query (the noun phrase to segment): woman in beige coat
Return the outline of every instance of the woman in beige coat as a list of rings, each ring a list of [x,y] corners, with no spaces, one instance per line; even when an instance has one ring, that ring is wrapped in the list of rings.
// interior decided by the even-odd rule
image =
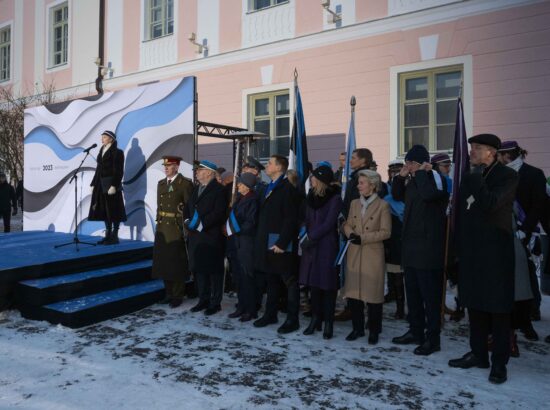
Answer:
[[[347,252],[344,292],[343,296],[348,298],[352,314],[353,331],[346,337],[346,340],[354,340],[365,335],[364,316],[364,304],[367,303],[368,309],[369,344],[376,344],[381,331],[382,309],[384,298],[385,257],[383,241],[391,236],[391,216],[389,204],[377,196],[376,192],[381,182],[380,175],[374,171],[368,170],[360,170],[358,180],[358,189],[360,198],[352,201],[348,217],[342,228],[345,235],[351,242]]]

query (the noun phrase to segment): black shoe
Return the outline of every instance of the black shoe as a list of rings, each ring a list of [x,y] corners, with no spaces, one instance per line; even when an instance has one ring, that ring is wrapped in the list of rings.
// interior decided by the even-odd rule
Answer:
[[[168,296],[167,296],[158,302],[160,304],[169,304],[171,302],[172,298]]]
[[[472,352],[468,352],[459,359],[455,359],[449,360],[448,365],[451,367],[467,369],[474,367],[481,368],[485,369],[490,367],[488,360],[481,360],[476,357]]]
[[[323,336],[324,339],[328,340],[332,338],[333,336],[333,322],[331,321],[326,321],[324,325]]]
[[[365,332],[363,330],[359,331],[353,330],[352,331],[346,338],[347,341],[353,341],[360,337],[361,337],[365,336]]]
[[[208,307],[204,312],[205,315],[208,316],[212,315],[222,310],[220,305],[217,305],[213,307]]]
[[[277,317],[271,317],[264,315],[253,323],[254,327],[256,327],[260,328],[265,327],[271,324],[276,324],[278,321]]]
[[[106,242],[110,239],[111,233],[113,231],[108,230],[105,232],[105,236],[102,239],[97,242],[97,244],[101,245],[106,244]]]
[[[180,306],[183,302],[184,301],[180,298],[174,298],[169,302],[169,306],[172,308],[176,308]]]
[[[491,383],[497,384],[501,384],[505,382],[507,379],[507,370],[505,365],[493,365],[488,379]]]
[[[368,344],[375,345],[378,343],[379,339],[379,335],[378,333],[370,332],[369,331]]]
[[[106,245],[112,245],[119,244],[118,231],[114,230],[111,235],[107,238],[103,244]]]
[[[321,332],[322,328],[322,321],[316,316],[312,316],[311,320],[308,326],[304,331],[303,334],[305,335],[309,335],[313,334],[316,330]]]
[[[208,308],[208,303],[202,302],[200,302],[190,309],[190,311],[194,313],[199,312]]]
[[[437,352],[441,350],[439,342],[438,344],[432,343],[430,341],[426,341],[421,345],[419,346],[414,349],[414,354],[417,355],[426,356],[430,355],[435,352]]]
[[[397,337],[392,338],[392,343],[397,344],[406,345],[411,344],[422,345],[425,341],[414,336],[414,334],[409,330],[404,335]]]
[[[248,313],[244,313],[240,316],[239,321],[242,322],[247,322],[253,319],[257,318],[257,315],[252,315]]]
[[[276,331],[280,334],[286,334],[290,333],[299,329],[299,324],[298,320],[294,319],[287,319]]]
[[[532,325],[530,325],[530,326],[524,329],[521,329],[522,332],[526,339],[530,340],[531,341],[538,341],[539,339],[539,337],[537,333],[534,329]]]
[[[228,315],[229,318],[239,318],[243,313],[244,312],[240,309],[238,309]]]

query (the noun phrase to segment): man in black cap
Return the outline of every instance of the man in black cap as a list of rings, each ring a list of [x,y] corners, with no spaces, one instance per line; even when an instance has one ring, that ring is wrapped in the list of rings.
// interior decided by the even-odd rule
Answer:
[[[189,200],[193,190],[193,183],[178,172],[181,158],[176,156],[163,156],[163,162],[164,170],[166,177],[159,181],[157,187],[157,219],[153,256],[152,277],[163,279],[165,286],[165,297],[161,304],[169,303],[172,308],[178,307],[182,304],[185,288],[185,281],[189,278],[188,259],[183,232],[183,210]]]
[[[405,275],[405,287],[410,328],[405,334],[392,340],[395,344],[416,344],[414,355],[429,355],[440,350],[440,311],[442,292],[446,219],[446,210],[449,196],[444,178],[436,171],[432,171],[429,154],[423,145],[415,145],[405,155],[405,164],[398,175],[393,178],[392,193],[394,200],[405,202],[402,237],[402,263]]]
[[[6,178],[6,174],[0,171],[0,214],[2,215],[4,228],[4,232],[10,232],[11,228],[11,216],[17,214],[17,203],[16,198],[15,191],[12,185],[8,183]]]
[[[500,138],[491,134],[479,134],[467,140],[471,144],[470,161],[473,167],[472,172],[463,177],[460,187],[460,220],[458,236],[459,276],[458,282],[460,302],[468,309],[470,324],[470,343],[471,351],[461,358],[448,361],[450,367],[469,368],[474,367],[489,368],[487,336],[492,335],[493,344],[491,360],[492,364],[489,381],[499,384],[507,380],[506,365],[510,356],[511,314],[514,301],[514,280],[515,258],[512,224],[514,199],[518,181],[518,173],[497,161],[497,151],[501,146]]]
[[[265,168],[258,160],[251,156],[247,156],[247,162],[242,166],[241,174],[247,173],[251,173],[256,176],[257,182],[255,186],[254,185],[254,190],[260,199],[264,195],[267,184],[261,180],[261,173]]]

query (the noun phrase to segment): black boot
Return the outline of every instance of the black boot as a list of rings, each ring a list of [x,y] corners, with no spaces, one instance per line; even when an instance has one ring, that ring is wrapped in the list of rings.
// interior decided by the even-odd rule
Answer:
[[[119,242],[118,234],[119,226],[117,225],[115,225],[113,229],[112,233],[109,239],[105,243],[105,245],[109,245],[118,244]]]
[[[310,322],[308,326],[304,331],[303,334],[305,335],[309,335],[313,334],[316,330],[321,332],[322,328],[322,323],[321,319],[317,316],[313,315]]]
[[[395,319],[404,319],[405,317],[404,307],[405,301],[404,277],[403,273],[394,273],[394,284],[396,300],[396,311],[394,315]]]
[[[108,228],[105,230],[105,234],[104,238],[103,238],[96,243],[102,245],[104,244],[107,245],[110,240],[112,233],[112,232],[111,228]]]
[[[329,321],[325,321],[324,323],[323,338],[327,340],[332,338],[333,336],[333,321],[331,320]]]
[[[384,297],[384,303],[388,303],[396,299],[395,278],[395,274],[392,272],[387,272],[387,280],[388,292]]]

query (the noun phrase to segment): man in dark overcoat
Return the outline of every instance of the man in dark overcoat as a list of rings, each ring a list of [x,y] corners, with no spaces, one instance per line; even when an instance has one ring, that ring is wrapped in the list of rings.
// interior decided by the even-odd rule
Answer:
[[[423,145],[415,145],[405,155],[405,164],[398,175],[393,178],[392,193],[394,200],[405,202],[402,237],[402,263],[405,275],[405,287],[410,328],[405,334],[392,340],[395,344],[418,344],[413,354],[428,355],[440,350],[440,312],[442,293],[446,220],[446,211],[449,197],[445,179],[436,171],[432,171],[429,154]]]
[[[271,181],[260,201],[260,206],[256,236],[255,251],[255,269],[266,274],[267,282],[267,297],[264,315],[254,323],[254,327],[262,327],[276,323],[281,279],[287,287],[287,320],[279,327],[278,332],[283,334],[298,330],[299,326],[298,312],[299,308],[299,290],[297,278],[297,255],[298,215],[297,192],[285,176],[288,166],[287,158],[273,154],[269,160],[265,170]]]
[[[4,228],[4,232],[10,232],[11,228],[11,216],[17,214],[17,204],[15,191],[12,185],[6,180],[6,173],[0,172],[0,213],[2,217],[3,221]]]
[[[223,290],[224,260],[225,239],[223,235],[222,228],[226,220],[227,204],[223,187],[216,179],[217,166],[209,161],[203,160],[196,163],[196,177],[198,182],[185,209],[186,215],[185,225],[188,232],[188,245],[190,269],[194,276],[200,301],[190,310],[194,312],[204,311],[206,315],[211,315],[220,311]]]
[[[110,245],[119,243],[118,234],[120,223],[127,220],[122,193],[122,183],[124,168],[124,154],[122,150],[117,147],[116,133],[107,130],[103,132],[101,138],[102,146],[97,157],[97,166],[91,183],[92,191],[92,196],[89,213],[88,220],[93,221],[104,221],[105,225],[105,237],[97,243],[109,246]]]
[[[448,361],[451,367],[468,368],[474,367],[489,368],[487,336],[492,335],[493,344],[491,360],[492,364],[489,380],[494,383],[504,383],[507,378],[506,365],[510,355],[511,316],[514,300],[514,277],[515,261],[514,242],[512,224],[514,199],[518,182],[517,172],[497,161],[496,156],[501,143],[499,138],[492,134],[479,134],[467,140],[471,144],[470,161],[473,167],[472,172],[463,177],[460,187],[460,219],[458,237],[459,276],[458,280],[460,303],[468,309],[470,326],[470,343],[471,351],[461,358]]]
[[[193,190],[193,183],[178,172],[181,157],[165,156],[163,160],[164,170],[166,177],[159,181],[157,187],[157,208],[155,240],[154,244],[152,274],[153,278],[163,279],[166,293],[161,303],[169,303],[172,308],[180,306],[183,300],[185,288],[185,283],[189,277],[187,246],[183,233],[183,210],[189,200]]]

